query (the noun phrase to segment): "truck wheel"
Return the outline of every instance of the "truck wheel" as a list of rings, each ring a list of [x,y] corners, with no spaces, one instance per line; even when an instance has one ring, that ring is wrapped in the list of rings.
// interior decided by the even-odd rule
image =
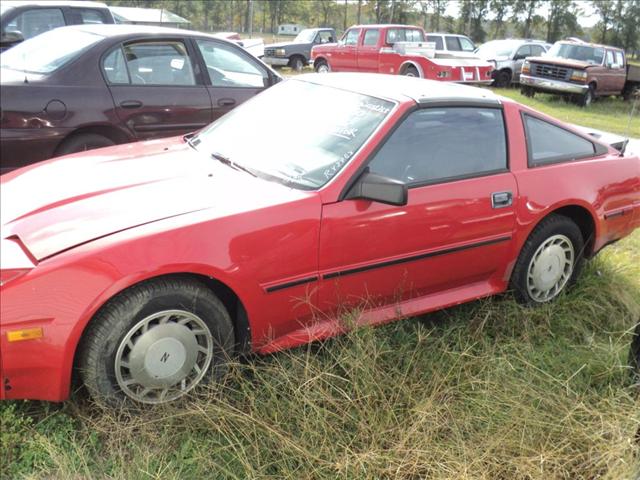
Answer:
[[[535,90],[530,87],[526,86],[522,86],[520,91],[523,96],[530,98],[534,98],[535,94]]]
[[[410,66],[406,68],[403,74],[404,75],[410,77],[415,77],[419,78],[420,76],[418,71],[415,67],[411,66]]]
[[[134,405],[167,403],[182,397],[199,384],[218,379],[226,372],[235,341],[234,332],[230,317],[220,300],[199,281],[188,279],[157,279],[134,286],[110,300],[93,319],[83,335],[78,355],[78,365],[83,382],[95,400],[107,406],[119,406],[126,402]]]
[[[560,215],[550,215],[541,222],[532,232],[522,248],[512,274],[510,284],[518,302],[526,305],[533,306],[548,302],[554,299],[569,286],[574,283],[582,267],[584,242],[580,229],[570,218]]]
[[[634,93],[639,96],[640,92],[640,83],[636,84],[635,84],[631,82],[627,82],[624,87],[623,91],[622,92],[622,96],[624,101],[628,101],[631,100],[634,95]]]
[[[498,72],[494,81],[494,86],[500,88],[505,88],[510,86],[512,78],[512,75],[510,71],[505,69]]]
[[[115,142],[104,136],[92,133],[83,133],[74,135],[64,140],[61,145],[57,148],[55,156],[59,156],[86,151],[98,148],[106,147],[115,145]]]
[[[595,87],[593,83],[591,83],[588,88],[586,92],[581,96],[579,98],[579,105],[582,107],[589,107],[593,102],[595,98]]]
[[[299,56],[295,56],[290,59],[289,64],[290,68],[295,71],[300,73],[303,69],[304,65],[303,59]]]
[[[330,67],[327,63],[327,62],[323,60],[319,60],[316,64],[314,68],[317,73],[328,73],[331,71]]]

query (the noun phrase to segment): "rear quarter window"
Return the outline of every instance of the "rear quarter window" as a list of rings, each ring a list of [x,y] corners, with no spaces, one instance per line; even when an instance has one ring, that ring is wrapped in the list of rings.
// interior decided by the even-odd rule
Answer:
[[[525,113],[523,117],[525,129],[529,167],[534,167],[565,162],[592,157],[603,152],[596,152],[595,144],[584,138],[560,127]]]

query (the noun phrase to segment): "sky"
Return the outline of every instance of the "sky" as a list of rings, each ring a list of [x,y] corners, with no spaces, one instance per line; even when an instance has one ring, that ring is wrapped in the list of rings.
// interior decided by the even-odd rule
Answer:
[[[589,1],[585,0],[575,0],[579,9],[582,13],[578,15],[578,21],[582,27],[592,27],[598,22],[598,16],[594,11]],[[460,0],[449,0],[449,2],[445,14],[450,15],[454,17],[458,17],[460,6]],[[536,12],[546,18],[548,11],[548,7],[544,5]],[[492,14],[487,17],[492,18]]]

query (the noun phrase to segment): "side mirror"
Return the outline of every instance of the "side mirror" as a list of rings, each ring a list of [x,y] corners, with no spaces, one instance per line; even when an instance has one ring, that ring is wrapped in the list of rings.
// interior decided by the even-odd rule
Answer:
[[[18,31],[4,31],[0,37],[0,44],[5,45],[11,45],[19,43],[24,41],[24,37],[22,33]]]
[[[408,198],[408,189],[406,184],[401,181],[372,173],[370,173],[367,169],[350,189],[344,199],[360,199],[369,200],[381,203],[400,206],[407,204]]]

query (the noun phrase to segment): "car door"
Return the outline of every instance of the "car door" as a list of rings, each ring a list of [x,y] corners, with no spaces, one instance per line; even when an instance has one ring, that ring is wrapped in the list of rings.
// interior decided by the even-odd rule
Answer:
[[[195,49],[202,63],[207,85],[206,89],[209,94],[212,107],[212,119],[215,120],[250,98],[261,92],[270,85],[271,80],[268,70],[250,54],[240,47],[212,39],[194,38]]]
[[[358,70],[362,72],[378,72],[379,68],[379,49],[378,45],[380,34],[380,30],[376,28],[366,28],[362,36],[361,43],[357,52],[357,58]]]
[[[335,49],[330,62],[331,69],[334,71],[357,71],[357,47],[361,29],[358,28],[352,28],[347,30]]]
[[[212,121],[211,101],[198,66],[194,59],[194,53],[186,38],[172,38],[133,40],[114,47],[104,56],[102,67],[107,84],[113,98],[118,118],[138,139],[149,139],[184,134],[200,129]]]
[[[403,181],[409,186],[407,205],[395,206],[358,199],[344,200],[323,206],[320,246],[320,269],[323,280],[319,294],[320,308],[326,312],[346,307],[387,305],[456,288],[481,288],[503,277],[515,224],[516,181],[508,169],[505,127],[501,108],[437,107],[416,110],[406,117],[367,163],[370,172]]]
[[[532,50],[531,45],[527,44],[525,45],[521,45],[516,51],[513,57],[513,80],[517,82],[518,81],[522,66],[526,58],[532,56]]]
[[[607,49],[606,51],[605,64],[605,71],[603,76],[606,80],[606,91],[610,93],[618,93],[622,91],[626,78],[626,70],[624,67],[624,61],[620,65],[616,59],[616,51]]]

